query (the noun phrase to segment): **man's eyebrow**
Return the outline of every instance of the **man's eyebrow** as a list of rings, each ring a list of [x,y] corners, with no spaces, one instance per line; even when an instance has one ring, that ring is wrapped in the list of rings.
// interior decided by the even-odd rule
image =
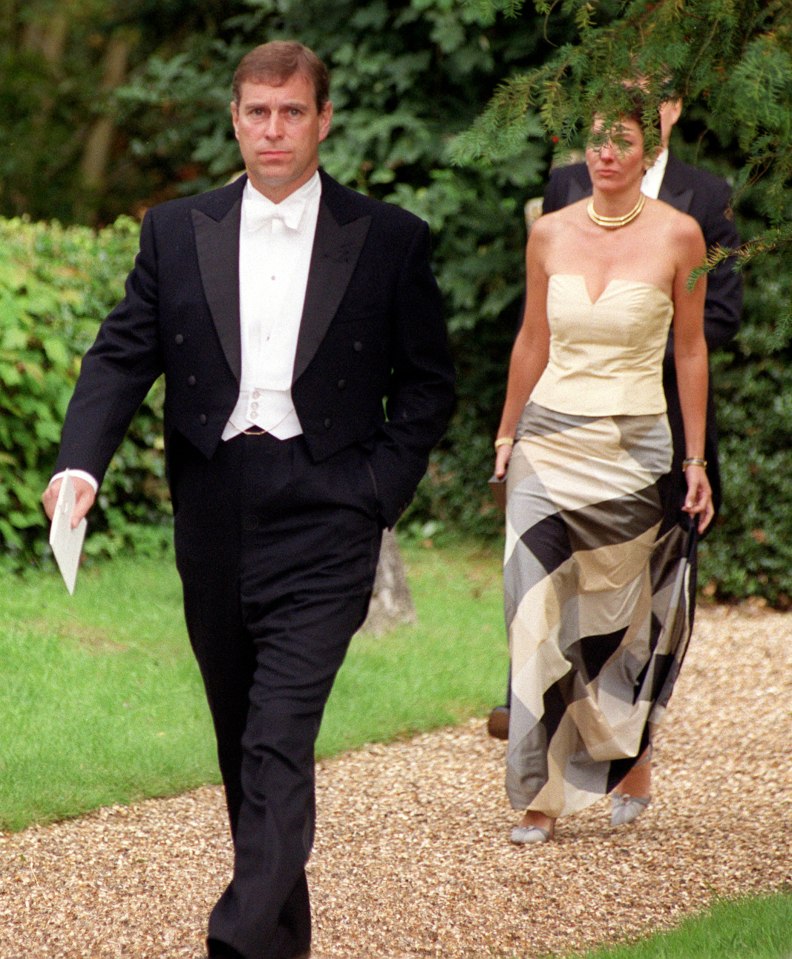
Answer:
[[[276,109],[298,109],[305,110],[309,109],[309,104],[303,101],[293,100],[289,100],[276,105]],[[245,105],[246,109],[269,108],[272,106],[267,100],[250,100]]]

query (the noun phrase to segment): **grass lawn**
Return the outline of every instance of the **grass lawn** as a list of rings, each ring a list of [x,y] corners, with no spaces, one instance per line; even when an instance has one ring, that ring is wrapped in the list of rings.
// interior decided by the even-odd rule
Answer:
[[[101,805],[185,789],[216,778],[210,723],[182,622],[178,581],[172,563],[162,560],[118,560],[104,566],[81,570],[74,597],[69,597],[56,572],[39,573],[20,580],[0,599],[0,658],[6,695],[0,701],[0,828],[20,829],[32,821],[45,821],[74,815]]]
[[[218,778],[211,726],[200,680],[183,625],[179,582],[171,557],[159,559],[118,559],[81,570],[74,596],[70,598],[56,572],[42,572],[14,581],[0,598],[0,660],[5,694],[0,700],[0,828],[16,830],[29,824],[72,816],[102,805],[179,792]],[[498,551],[481,552],[466,546],[438,550],[416,546],[404,550],[419,622],[379,638],[362,635],[355,638],[328,705],[319,742],[319,755],[327,756],[362,744],[446,725],[483,712],[503,695],[507,655],[502,623]]]
[[[634,944],[599,949],[571,959],[790,959],[792,955],[792,894],[780,894],[752,897],[734,901],[721,901],[705,914],[689,918],[676,929],[669,932],[656,934]]]

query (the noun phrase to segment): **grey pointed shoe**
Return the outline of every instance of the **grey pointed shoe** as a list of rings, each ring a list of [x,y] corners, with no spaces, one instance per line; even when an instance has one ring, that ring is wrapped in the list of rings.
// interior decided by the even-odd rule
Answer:
[[[629,824],[639,817],[650,803],[650,797],[637,797],[624,793],[613,792],[611,796],[611,826],[617,826]]]
[[[551,831],[538,826],[518,826],[513,828],[510,838],[512,843],[520,845],[524,844],[541,843],[548,842],[552,837]]]

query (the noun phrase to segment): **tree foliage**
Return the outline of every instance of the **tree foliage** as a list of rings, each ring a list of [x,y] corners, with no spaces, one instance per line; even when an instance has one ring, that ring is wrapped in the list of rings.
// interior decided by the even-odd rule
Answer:
[[[595,112],[616,116],[628,103],[623,78],[643,78],[648,93],[647,114],[654,114],[659,103],[673,93],[692,106],[706,133],[717,139],[721,149],[740,157],[734,168],[737,202],[746,197],[762,219],[759,229],[737,253],[742,264],[772,252],[792,261],[792,5],[783,0],[584,0],[535,0],[533,8],[549,22],[558,17],[575,24],[576,37],[559,46],[540,64],[503,82],[480,117],[455,146],[459,162],[490,161],[531,114],[539,116],[548,134],[557,138],[559,153],[579,144]],[[524,0],[475,0],[476,8],[487,13],[502,10],[514,18],[525,8]],[[728,253],[711,250],[710,265],[720,262]],[[792,320],[792,311],[787,311],[787,327]]]
[[[0,0],[0,172],[0,214],[7,216],[28,215],[36,219],[58,219],[64,222],[107,223],[122,213],[131,212],[143,198],[160,190],[162,170],[156,162],[142,162],[129,151],[128,135],[121,124],[114,93],[156,51],[176,51],[195,33],[211,35],[225,16],[226,4],[221,0],[137,0],[133,3],[115,0]]]

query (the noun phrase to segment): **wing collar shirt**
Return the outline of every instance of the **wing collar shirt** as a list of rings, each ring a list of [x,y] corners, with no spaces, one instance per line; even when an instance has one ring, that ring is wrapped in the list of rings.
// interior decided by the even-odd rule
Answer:
[[[321,180],[316,172],[309,181],[280,203],[275,204],[254,188],[248,179],[243,192],[240,232],[239,268],[242,363],[239,398],[222,435],[226,441],[246,431],[263,431],[283,440],[301,434],[302,430],[291,396],[293,371],[321,195]]]

